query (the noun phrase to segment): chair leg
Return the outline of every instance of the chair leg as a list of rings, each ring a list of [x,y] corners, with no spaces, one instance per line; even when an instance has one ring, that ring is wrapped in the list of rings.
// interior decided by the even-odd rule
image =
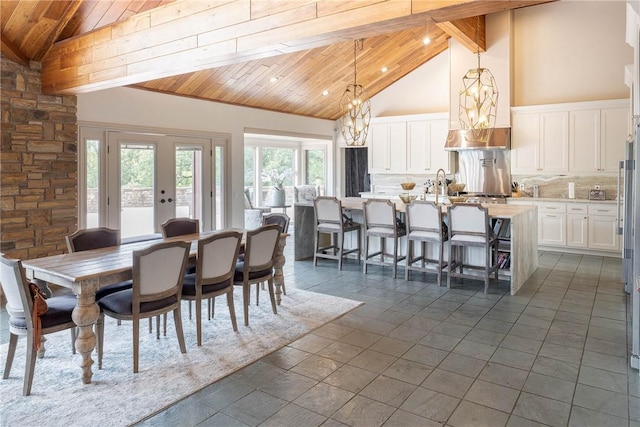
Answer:
[[[7,357],[3,374],[3,379],[7,379],[9,376],[17,345],[18,337],[17,335],[10,333],[9,345]]]
[[[256,283],[256,306],[260,305],[259,304],[259,295],[260,283]]]
[[[181,316],[181,312],[180,305],[179,303],[175,310],[174,308],[173,314],[176,332],[181,352],[182,354],[186,353],[186,349],[183,330]]]
[[[231,291],[227,293],[227,301],[231,319],[232,325],[234,332],[237,332],[238,328],[237,329],[237,324],[235,310],[233,295],[233,290],[231,290]]]
[[[485,272],[484,276],[485,282],[484,291],[485,295],[488,291],[489,284],[490,268],[491,260],[492,258],[491,247],[487,246],[486,248],[485,246]]]
[[[397,275],[398,252],[398,240],[397,236],[393,238],[393,246],[394,250],[393,255],[393,278],[395,279]]]
[[[139,318],[135,317],[133,319],[133,372],[138,374],[138,366],[139,344]]]
[[[152,333],[152,320],[154,320],[150,317],[151,318],[148,318],[149,333]]]
[[[441,239],[439,246],[438,264],[437,279],[437,283],[440,288],[442,281],[443,259],[444,242]],[[425,253],[423,251],[423,257]]]
[[[362,245],[362,239],[361,228],[358,228],[357,231],[357,253],[356,251],[358,263],[359,265],[361,261],[362,249],[361,251]]]
[[[447,288],[450,289],[451,287],[451,279],[452,267],[453,259],[454,245],[450,245],[448,260],[447,269]]]
[[[244,320],[245,326],[249,326],[249,320],[248,313],[249,307],[250,289],[250,285],[244,282],[243,287],[243,300],[244,316]]]
[[[201,346],[202,342],[202,327],[201,323],[202,323],[201,319],[202,303],[201,299],[197,299],[195,302],[196,316],[196,320],[197,342],[197,346]]]
[[[156,334],[158,340],[160,337],[160,315],[159,315],[157,316],[156,317]]]
[[[191,301],[188,302],[189,317],[190,321],[192,318],[192,312]]]
[[[37,352],[34,348],[34,337],[32,333],[27,333],[26,363],[24,380],[23,391],[23,396],[28,396],[30,394],[32,383],[35,367]]]
[[[319,236],[320,232],[318,231],[316,231],[315,235],[314,250],[314,254],[313,263],[314,267],[317,266],[317,255],[319,248]]]
[[[211,320],[213,317],[214,319],[215,309],[215,297],[213,297],[208,299],[208,320]]]
[[[409,280],[409,268],[411,264],[411,262],[413,258],[412,252],[413,244],[411,240],[410,240],[407,235],[406,254],[407,257],[405,263],[406,264],[405,269],[405,280]]]
[[[364,241],[364,247],[363,251],[364,253],[364,257],[363,274],[367,274],[367,269],[368,251],[369,237],[368,237],[365,232]]]
[[[338,245],[338,266],[340,272],[342,269],[343,262],[344,242],[344,232],[339,232],[341,233],[337,233]]]
[[[272,307],[273,314],[277,314],[277,310],[275,296],[274,290],[273,277],[271,277],[268,281],[268,285],[270,298]]]

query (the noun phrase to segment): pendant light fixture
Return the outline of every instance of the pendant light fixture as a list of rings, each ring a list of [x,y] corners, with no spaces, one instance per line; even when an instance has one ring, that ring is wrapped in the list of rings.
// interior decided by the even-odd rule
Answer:
[[[467,140],[480,141],[484,142],[488,141],[495,125],[498,95],[497,85],[493,76],[489,69],[480,67],[480,47],[479,43],[480,23],[480,15],[477,20],[476,37],[478,67],[468,71],[463,78],[463,88],[459,94],[459,119],[462,129],[467,131],[466,136]]]
[[[342,115],[341,122],[341,131],[347,146],[365,146],[370,120],[370,102],[362,85],[357,83],[357,51],[363,49],[363,39],[354,40],[354,83],[348,85],[340,101]]]

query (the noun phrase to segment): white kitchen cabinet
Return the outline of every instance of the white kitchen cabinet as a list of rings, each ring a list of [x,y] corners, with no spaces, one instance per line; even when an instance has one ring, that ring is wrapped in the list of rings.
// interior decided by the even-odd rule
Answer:
[[[566,206],[566,212],[567,240],[566,244],[570,247],[587,248],[589,244],[588,239],[588,205],[580,203],[568,203]]]
[[[435,120],[411,120],[406,122],[407,130],[407,171],[414,173],[435,173],[439,168],[443,168],[445,172],[450,173],[449,152],[445,151],[444,147],[448,131],[448,119],[437,119]]]
[[[566,233],[567,221],[565,209],[565,204],[561,203],[541,203],[538,207],[538,245],[566,246],[567,242]]]
[[[569,172],[616,172],[618,168],[618,162],[624,158],[624,146],[628,130],[628,118],[629,110],[625,107],[615,108],[594,109],[571,111],[570,116],[570,161]]]
[[[559,173],[568,171],[568,111],[536,112],[524,112],[514,112],[512,116],[512,149],[511,154],[512,162],[511,173]]]
[[[620,238],[617,232],[616,205],[601,206],[603,205],[596,205],[594,206],[589,206],[589,247],[594,249],[611,250],[620,250]]]
[[[368,148],[368,159],[369,173],[406,173],[406,122],[402,121],[394,122],[372,123],[369,130],[370,134]]]

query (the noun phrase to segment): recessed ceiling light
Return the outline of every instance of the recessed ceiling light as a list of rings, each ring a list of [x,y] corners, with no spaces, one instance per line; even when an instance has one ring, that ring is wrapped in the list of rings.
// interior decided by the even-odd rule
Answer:
[[[423,44],[426,45],[430,44],[431,42],[430,36],[429,38],[428,36],[423,39]]]
[[[381,72],[384,73],[388,71],[388,69],[386,66],[381,68]]]
[[[273,83],[277,81],[278,81],[279,78],[277,77],[272,77],[271,79],[270,77],[270,82]]]
[[[322,95],[324,96],[328,96],[330,93],[330,91],[328,90],[323,90]]]

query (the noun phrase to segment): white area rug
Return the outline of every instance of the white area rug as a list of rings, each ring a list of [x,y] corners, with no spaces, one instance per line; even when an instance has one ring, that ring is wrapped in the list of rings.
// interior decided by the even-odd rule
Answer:
[[[261,305],[256,307],[254,292],[250,309],[250,327],[244,327],[241,294],[236,289],[235,298],[238,332],[233,332],[224,296],[216,298],[215,319],[206,321],[206,308],[203,323],[203,346],[196,346],[195,319],[189,320],[187,306],[183,302],[183,324],[187,353],[181,354],[174,330],[173,318],[169,314],[167,336],[156,339],[155,331],[149,335],[147,321],[142,321],[140,351],[139,373],[133,375],[132,334],[131,322],[125,322],[119,327],[112,318],[105,318],[105,346],[102,371],[97,369],[97,361],[94,357],[92,384],[83,385],[81,381],[80,356],[71,354],[70,333],[66,331],[48,335],[46,358],[37,360],[31,396],[22,397],[26,339],[20,339],[10,378],[0,381],[0,426],[78,426],[82,425],[121,426],[136,422],[155,412],[282,347],[358,306],[360,302],[291,288],[283,299],[277,315],[272,314],[267,291],[260,292]],[[3,369],[9,344],[0,347],[1,365]]]

